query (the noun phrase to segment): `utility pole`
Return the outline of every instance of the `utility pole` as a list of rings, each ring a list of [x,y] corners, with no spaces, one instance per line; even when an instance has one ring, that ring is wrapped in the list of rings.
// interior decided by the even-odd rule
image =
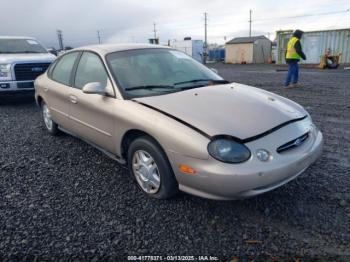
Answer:
[[[203,60],[204,64],[206,64],[207,56],[207,49],[208,45],[207,38],[207,13],[205,12],[204,14],[205,18],[204,16],[205,20],[205,34],[204,49]]]
[[[64,49],[63,40],[62,32],[61,30],[57,30],[57,35],[59,44],[60,50],[63,50]]]
[[[98,43],[101,44],[101,41],[100,32],[98,29],[97,31]]]
[[[251,32],[252,18],[252,10],[250,10],[249,26],[249,37],[251,37]]]
[[[153,28],[154,35],[154,39],[157,39],[157,32],[156,28],[156,24],[154,21],[153,25],[154,29]]]

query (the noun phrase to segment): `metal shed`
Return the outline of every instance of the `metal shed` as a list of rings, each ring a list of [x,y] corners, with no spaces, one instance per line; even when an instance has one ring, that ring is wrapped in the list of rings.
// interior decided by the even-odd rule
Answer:
[[[303,36],[301,41],[303,48],[304,53],[306,54],[307,60],[305,61],[301,61],[302,63],[311,64],[316,64],[320,63],[320,57],[324,54],[327,49],[330,49],[331,53],[341,53],[340,63],[350,63],[350,28],[346,29],[327,30],[321,31],[313,31],[305,32]],[[292,35],[293,31],[291,30],[284,31],[277,31],[277,64],[285,64],[285,53],[287,45],[289,39]]]
[[[253,37],[241,37],[235,38],[226,43],[225,48],[225,63],[238,63],[240,64],[245,63],[266,63],[269,61],[271,54],[271,41],[264,36],[255,36]]]

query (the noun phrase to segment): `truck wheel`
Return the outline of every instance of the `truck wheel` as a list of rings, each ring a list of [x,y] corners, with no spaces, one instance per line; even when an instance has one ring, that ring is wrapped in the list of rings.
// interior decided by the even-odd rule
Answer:
[[[52,135],[57,135],[59,130],[58,129],[58,125],[52,120],[51,115],[49,108],[45,102],[43,101],[41,105],[42,113],[43,118],[45,126],[48,132]]]
[[[136,181],[138,185],[144,193],[151,197],[159,199],[166,199],[171,197],[178,192],[178,185],[167,157],[162,149],[152,138],[145,136],[133,140],[129,147],[127,156],[129,172]]]

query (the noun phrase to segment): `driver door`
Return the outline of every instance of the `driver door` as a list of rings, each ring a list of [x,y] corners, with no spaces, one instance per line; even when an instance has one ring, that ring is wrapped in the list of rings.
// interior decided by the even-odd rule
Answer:
[[[114,91],[103,63],[98,55],[94,53],[85,51],[82,55],[78,64],[75,76],[73,82],[73,88],[70,89],[68,96],[70,103],[70,113],[71,129],[75,134],[88,141],[110,152],[115,152],[114,136],[115,124],[115,119],[113,116],[113,112],[115,108],[116,99],[114,97]],[[82,91],[84,85],[93,82],[99,82],[104,86],[106,86],[107,95],[91,94],[87,94]]]

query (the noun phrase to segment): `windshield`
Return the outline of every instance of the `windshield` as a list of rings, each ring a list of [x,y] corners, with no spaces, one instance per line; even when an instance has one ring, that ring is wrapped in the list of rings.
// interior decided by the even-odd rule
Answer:
[[[32,39],[0,39],[0,54],[3,53],[47,53],[46,49],[37,42],[36,40]]]
[[[151,49],[142,49],[117,52],[109,54],[106,57],[108,64],[118,85],[123,93],[124,97],[129,98],[151,96],[181,91],[186,89],[227,82],[211,70],[182,52],[170,49],[162,48]]]

